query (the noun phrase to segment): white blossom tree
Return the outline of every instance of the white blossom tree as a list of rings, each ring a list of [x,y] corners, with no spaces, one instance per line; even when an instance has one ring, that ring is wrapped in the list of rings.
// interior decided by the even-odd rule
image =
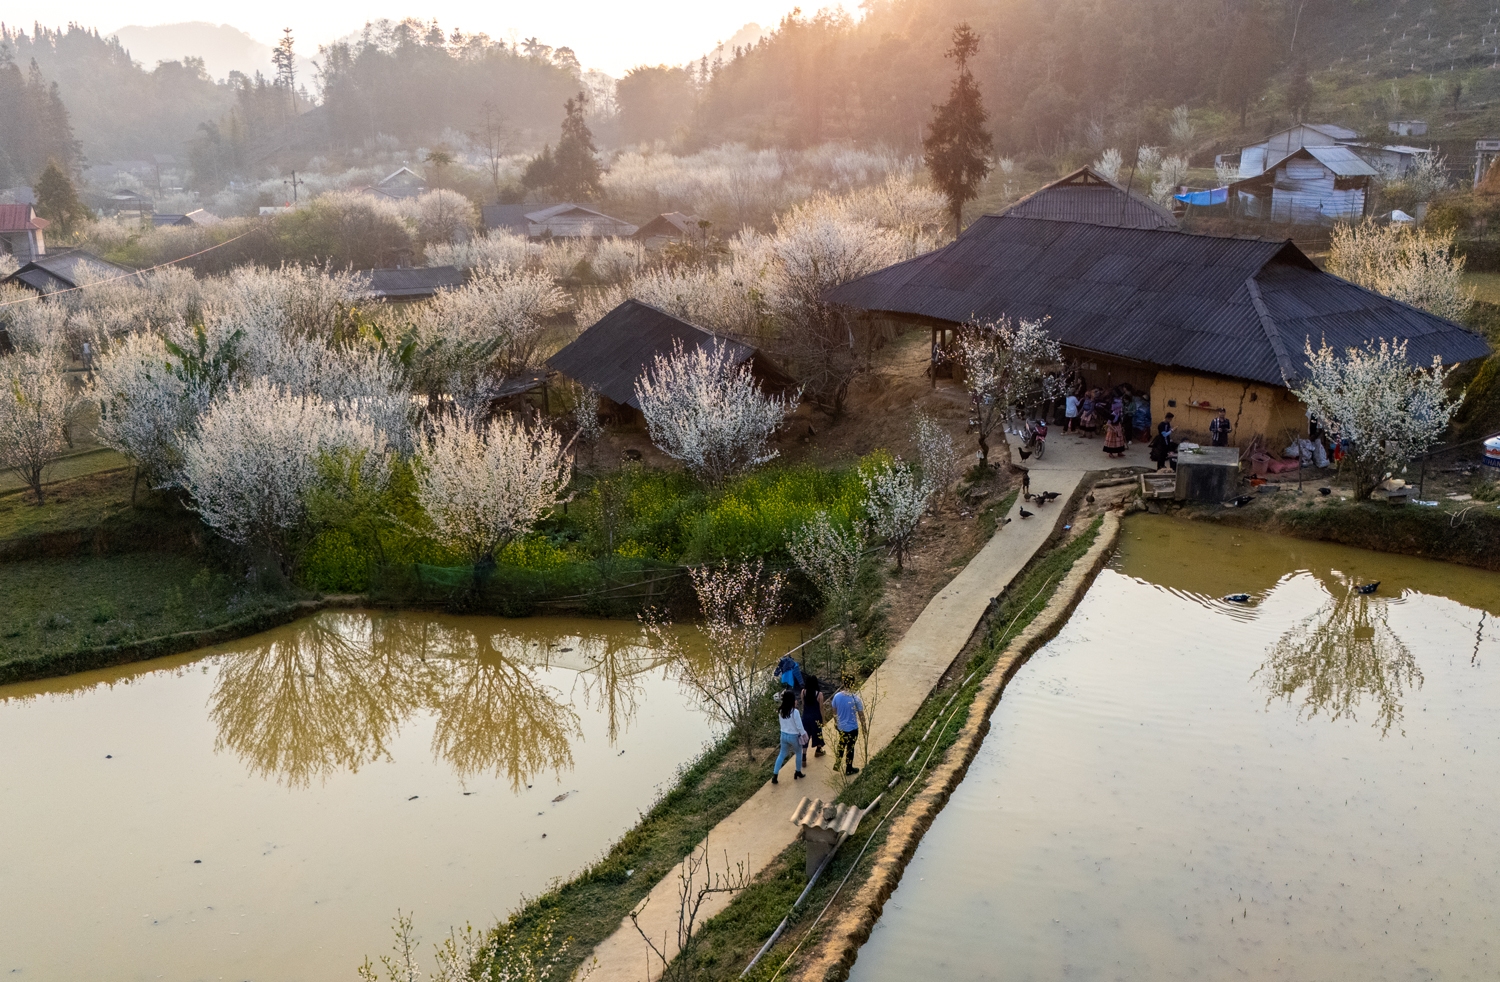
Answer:
[[[14,470],[34,493],[38,506],[44,503],[43,476],[45,469],[65,451],[68,445],[67,429],[76,413],[77,401],[70,383],[62,373],[62,359],[55,349],[38,352],[20,352],[0,359],[0,467]]]
[[[886,464],[863,476],[867,497],[867,511],[875,531],[882,536],[895,556],[898,570],[904,569],[904,559],[909,550],[921,517],[926,512],[931,490],[909,465],[897,458],[894,463]]]
[[[1432,447],[1444,431],[1462,400],[1449,394],[1446,383],[1451,372],[1436,357],[1428,370],[1408,363],[1405,341],[1389,342],[1382,339],[1363,348],[1350,348],[1341,354],[1324,344],[1316,351],[1307,343],[1308,377],[1293,389],[1314,415],[1337,426],[1340,436],[1351,442],[1345,461],[1351,472],[1357,498],[1366,499],[1384,476]]]
[[[988,465],[989,435],[1011,410],[1012,405],[1023,401],[1044,382],[1045,367],[1062,361],[1059,343],[1046,332],[1043,321],[1002,319],[965,325],[958,335],[958,356],[965,373],[964,383],[970,394],[978,424],[977,428],[981,468]]]
[[[556,431],[546,426],[529,427],[516,417],[506,416],[485,423],[462,418],[440,422],[416,455],[417,499],[433,526],[437,539],[477,565],[492,557],[496,549],[530,530],[548,511],[562,501],[571,473],[571,450]]]
[[[1473,290],[1463,287],[1463,274],[1466,258],[1454,255],[1454,231],[1409,230],[1397,224],[1380,225],[1368,220],[1358,225],[1339,225],[1333,229],[1327,271],[1366,288],[1451,320],[1462,320],[1473,303]]]
[[[919,411],[914,415],[913,434],[917,445],[923,480],[928,490],[929,495],[941,502],[951,497],[954,487],[960,476],[959,456],[952,437],[928,414]]]
[[[643,618],[657,648],[675,659],[681,667],[683,685],[695,696],[710,717],[741,737],[749,760],[753,760],[754,740],[753,719],[765,696],[769,674],[778,656],[764,645],[768,627],[784,612],[781,600],[785,579],[781,572],[766,573],[762,561],[717,564],[690,568],[689,573],[705,619],[697,627],[707,644],[707,651],[700,655],[685,651],[669,622],[650,616]]]
[[[852,644],[854,637],[851,608],[855,597],[867,539],[866,523],[856,522],[846,527],[833,522],[826,510],[820,510],[806,523],[794,531],[787,541],[788,550],[798,567],[817,588],[823,600],[825,609],[843,625],[845,645]]]
[[[130,334],[103,353],[98,359],[89,393],[102,407],[95,435],[102,444],[120,452],[136,464],[138,477],[145,477],[152,487],[164,487],[178,482],[185,444],[196,430],[199,417],[207,407],[212,389],[205,381],[175,368],[162,339],[144,334]]]
[[[418,339],[432,353],[429,375],[445,380],[455,372],[485,369],[504,377],[514,377],[534,367],[545,319],[567,308],[566,297],[545,274],[523,271],[503,272],[481,269],[468,283],[455,289],[440,291],[431,303],[422,309],[416,323]]]
[[[753,377],[749,364],[737,364],[736,349],[719,338],[688,350],[678,340],[671,354],[658,354],[652,366],[635,383],[635,393],[654,444],[711,485],[718,486],[731,477],[773,459],[778,453],[767,446],[770,437],[796,408],[799,398],[767,395]]]
[[[285,572],[292,566],[295,533],[305,520],[307,495],[320,483],[330,462],[359,470],[361,483],[369,487],[383,486],[389,474],[384,436],[369,423],[314,395],[292,395],[262,378],[220,394],[199,421],[198,430],[183,449],[182,484],[192,497],[192,506],[210,526],[232,542],[269,549]]]

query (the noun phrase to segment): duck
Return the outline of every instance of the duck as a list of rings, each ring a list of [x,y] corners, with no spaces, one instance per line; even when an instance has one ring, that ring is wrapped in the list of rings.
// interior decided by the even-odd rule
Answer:
[[[1038,497],[1048,502],[1050,502],[1061,496],[1059,492],[1051,491],[1047,491],[1041,493]]]
[[[1027,511],[1024,507],[1019,510],[1019,514],[1022,519],[1026,519],[1031,517],[1034,513]]]
[[[1373,594],[1379,587],[1381,581],[1374,581],[1356,586],[1356,592],[1360,594]]]
[[[1222,599],[1226,602],[1237,603],[1243,604],[1247,602],[1251,599],[1251,595],[1247,593],[1237,593],[1233,594],[1227,595]]]

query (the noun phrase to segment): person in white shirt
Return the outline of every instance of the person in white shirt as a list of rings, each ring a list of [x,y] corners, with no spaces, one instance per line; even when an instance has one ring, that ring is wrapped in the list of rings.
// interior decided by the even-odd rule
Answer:
[[[800,712],[796,707],[796,694],[794,690],[788,689],[782,693],[779,714],[780,738],[780,749],[773,770],[771,783],[777,784],[779,771],[789,756],[795,756],[795,767],[794,778],[799,779],[804,777],[805,751],[804,747],[807,736]]]

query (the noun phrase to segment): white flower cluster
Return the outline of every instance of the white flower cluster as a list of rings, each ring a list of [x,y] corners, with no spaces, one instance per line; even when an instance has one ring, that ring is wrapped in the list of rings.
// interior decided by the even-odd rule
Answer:
[[[1367,219],[1361,224],[1336,226],[1333,231],[1327,271],[1369,289],[1448,319],[1459,320],[1466,316],[1473,302],[1473,291],[1462,284],[1466,257],[1454,255],[1454,231],[1411,230],[1396,224],[1381,225]]]
[[[898,458],[894,463],[886,465],[863,477],[867,495],[867,508],[874,530],[883,537],[896,558],[898,570],[904,567],[904,560],[918,527],[921,516],[925,513],[932,489],[911,467]]]
[[[716,486],[730,477],[773,459],[778,453],[767,446],[771,436],[797,407],[798,397],[767,396],[753,376],[749,364],[740,362],[741,347],[718,340],[686,350],[679,340],[670,355],[657,354],[653,366],[635,383],[635,392],[653,442],[670,457],[682,461],[690,471]]]
[[[437,424],[431,437],[417,452],[417,496],[439,539],[477,564],[501,545],[526,532],[561,499],[571,475],[571,453],[555,430],[545,426],[529,427],[511,416],[485,423],[462,418]]]

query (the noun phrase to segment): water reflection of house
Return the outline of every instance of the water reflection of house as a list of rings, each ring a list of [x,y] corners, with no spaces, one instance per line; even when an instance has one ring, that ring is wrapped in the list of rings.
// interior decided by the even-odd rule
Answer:
[[[1214,409],[1227,406],[1237,442],[1259,434],[1275,439],[1305,427],[1305,408],[1287,388],[1305,372],[1305,345],[1324,341],[1339,350],[1380,338],[1407,340],[1410,362],[1429,366],[1435,356],[1448,365],[1487,356],[1488,344],[1462,326],[1373,293],[1319,270],[1292,242],[1196,235],[1166,227],[1132,228],[1073,220],[1018,216],[1012,213],[981,217],[950,245],[832,289],[826,298],[907,325],[951,331],[971,319],[1042,318],[1089,385],[1111,387],[1123,382],[1151,393],[1153,420],[1174,411],[1180,429],[1204,436]]]
[[[634,418],[641,408],[635,394],[635,383],[653,365],[657,355],[670,355],[677,341],[689,349],[711,342],[718,336],[643,302],[629,298],[549,359],[548,367],[601,394],[601,411],[606,415]],[[723,338],[737,366],[749,364],[752,373],[766,391],[778,393],[795,387],[796,381],[755,347]]]

